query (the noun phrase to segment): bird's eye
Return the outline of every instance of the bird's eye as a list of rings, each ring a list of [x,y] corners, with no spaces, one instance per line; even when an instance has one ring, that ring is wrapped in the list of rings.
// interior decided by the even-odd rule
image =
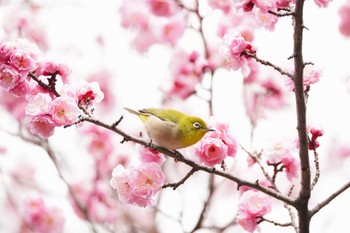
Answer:
[[[194,122],[193,126],[196,130],[197,129],[201,128],[201,124],[198,122]]]

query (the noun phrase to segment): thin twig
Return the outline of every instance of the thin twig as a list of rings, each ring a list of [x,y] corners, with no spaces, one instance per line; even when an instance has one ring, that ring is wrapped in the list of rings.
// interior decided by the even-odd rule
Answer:
[[[209,193],[207,199],[204,203],[201,213],[198,219],[197,223],[191,232],[192,233],[201,228],[204,220],[205,219],[205,215],[212,200],[213,195],[215,190],[214,182],[214,178],[213,174],[210,174],[209,179]]]
[[[317,154],[316,147],[313,151],[314,153],[314,158],[315,170],[316,170],[315,172],[315,176],[311,185],[311,191],[317,183],[319,179],[320,175],[319,159],[318,152]]]
[[[30,72],[29,72],[28,76],[29,76],[40,85],[40,86],[54,94],[57,97],[61,96],[60,95],[55,88],[54,84],[53,83],[55,82],[50,82],[50,84],[49,85],[41,81],[34,73]],[[56,78],[53,75],[51,78],[52,80]]]
[[[170,183],[163,185],[162,189],[163,188],[165,188],[172,187],[174,191],[175,190],[181,185],[184,184],[185,181],[189,178],[197,171],[196,168],[192,168],[186,175],[185,177],[178,182],[174,183]]]
[[[333,193],[327,198],[323,201],[321,202],[311,210],[309,212],[309,216],[310,218],[314,215],[324,207],[330,203],[330,202],[341,194],[345,191],[350,188],[350,180],[349,182],[343,185],[340,189]]]
[[[288,222],[290,223],[281,223],[271,220],[265,218],[261,216],[257,217],[258,224],[259,223],[260,223],[264,221],[275,225],[276,226],[284,227],[291,226],[292,226],[292,223]]]
[[[293,79],[293,75],[285,71],[280,67],[268,61],[260,59],[260,58],[255,55],[257,54],[253,54],[246,51],[245,51],[241,54],[246,55],[252,58],[253,58],[258,62],[266,66],[272,67],[272,68],[276,70],[282,75],[284,75],[292,79]]]

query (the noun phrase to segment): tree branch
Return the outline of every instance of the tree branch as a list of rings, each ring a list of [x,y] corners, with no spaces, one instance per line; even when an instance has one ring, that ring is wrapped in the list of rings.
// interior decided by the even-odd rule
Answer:
[[[178,182],[175,183],[171,183],[163,185],[162,189],[163,188],[165,188],[172,187],[174,191],[175,190],[181,185],[184,184],[185,181],[197,171],[196,168],[192,168],[186,175],[185,177]]]

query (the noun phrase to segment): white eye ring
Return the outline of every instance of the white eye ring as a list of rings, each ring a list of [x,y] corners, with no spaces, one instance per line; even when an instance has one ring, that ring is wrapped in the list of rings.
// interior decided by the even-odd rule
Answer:
[[[197,129],[201,128],[201,124],[198,122],[194,122],[193,125],[194,128]]]

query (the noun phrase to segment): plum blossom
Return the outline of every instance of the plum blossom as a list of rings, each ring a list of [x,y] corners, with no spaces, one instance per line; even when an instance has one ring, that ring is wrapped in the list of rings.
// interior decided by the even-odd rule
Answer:
[[[278,20],[278,16],[276,16],[267,12],[265,12],[260,8],[254,8],[253,11],[256,22],[261,26],[262,26],[271,31],[274,30],[275,24],[276,24]]]
[[[171,98],[171,97],[175,96],[182,99],[186,99],[194,93],[196,85],[200,82],[204,74],[204,69],[206,66],[204,59],[197,51],[188,52],[182,49],[177,49],[174,53],[169,63],[169,67],[173,80],[172,86],[170,88],[167,92],[167,98]]]
[[[15,86],[24,81],[24,77],[13,67],[9,65],[4,64],[0,64],[0,86],[5,90],[8,92],[15,87]]]
[[[24,96],[20,97],[15,96],[8,92],[2,89],[0,89],[0,96],[1,96],[0,100],[0,104],[13,116],[18,120],[22,120],[25,116],[25,110],[27,103],[27,102]]]
[[[26,114],[29,115],[33,116],[41,114],[48,114],[50,113],[50,109],[49,107],[52,100],[50,96],[48,94],[39,92],[38,93],[34,95],[30,95],[28,98],[28,103],[25,110]]]
[[[140,146],[138,146],[139,153],[139,157],[141,161],[145,163],[154,162],[160,165],[164,163],[165,161],[164,155],[161,153],[148,147]]]
[[[305,66],[303,76],[303,82],[304,90],[305,90],[311,86],[313,84],[317,83],[322,75],[322,71],[312,66]],[[285,83],[286,83],[286,85],[290,90],[294,91],[294,83],[292,79],[288,78]]]
[[[214,124],[209,124],[209,127],[215,129],[215,131],[207,133],[202,140],[198,142],[195,146],[195,150],[194,155],[195,153],[197,159],[202,163],[208,166],[214,166],[222,163],[227,156],[234,157],[237,151],[237,144],[231,133],[229,131],[229,125],[224,123],[216,123]]]
[[[173,46],[175,46],[180,38],[182,37],[185,31],[186,27],[186,22],[185,17],[181,14],[180,14],[175,15],[175,16],[161,20],[157,19],[157,27],[153,27],[153,34],[157,42],[164,43],[168,43]]]
[[[38,196],[34,198],[29,198],[24,201],[21,212],[21,216],[25,223],[22,228],[28,227],[36,232],[43,233],[58,233],[63,232],[63,229],[65,221],[62,212],[59,208],[47,206],[44,200]]]
[[[208,137],[203,138],[196,147],[195,154],[202,163],[208,166],[214,166],[218,164],[221,164],[227,156],[228,152],[228,148],[223,141],[217,138],[208,136]]]
[[[20,50],[14,50],[9,59],[9,64],[22,73],[26,74],[30,71],[31,71],[35,70],[37,66],[36,61],[32,58],[28,52]]]
[[[87,82],[91,82],[95,81],[99,83],[102,93],[103,91],[104,96],[103,100],[100,105],[101,106],[102,106],[107,110],[113,109],[113,106],[115,106],[115,100],[113,86],[113,73],[108,70],[104,69],[100,70],[98,70],[98,71],[91,74],[87,77]]]
[[[319,7],[321,8],[325,8],[328,7],[329,3],[333,0],[314,0],[315,4]]]
[[[350,1],[346,1],[348,2],[344,4],[344,5],[339,8],[340,22],[339,29],[342,35],[349,37],[350,35]]]
[[[251,190],[246,190],[242,195],[239,202],[239,209],[237,219],[238,224],[245,230],[251,233],[255,231],[258,225],[259,217],[262,217],[271,211],[271,207],[272,201],[270,197],[263,193]]]
[[[308,146],[309,150],[314,150],[320,146],[320,145],[317,139],[323,135],[324,133],[323,129],[322,129],[319,127],[310,127],[309,131],[311,135]]]
[[[84,81],[85,82],[81,82],[77,88],[75,95],[76,95],[78,101],[78,105],[80,109],[86,110],[90,107],[95,103],[99,103],[103,100],[104,96],[103,92],[100,89],[100,88],[99,84],[95,81],[89,83]]]
[[[286,141],[277,142],[272,145],[263,152],[266,153],[268,157],[267,163],[270,165],[281,165],[282,170],[285,172],[288,179],[291,180],[295,178],[298,178],[300,169],[298,168],[300,167],[299,158],[297,155],[297,146],[295,142],[290,140],[284,140]]]
[[[28,124],[29,131],[33,134],[38,136],[42,138],[47,138],[53,135],[56,124],[52,121],[51,117],[45,114],[41,115],[39,115],[33,116]]]
[[[117,202],[112,196],[111,192],[109,188],[103,180],[99,180],[96,182],[77,182],[72,185],[72,189],[75,194],[80,202],[86,204],[86,208],[92,221],[98,223],[115,222],[119,216],[115,210],[117,206]],[[74,200],[70,195],[69,200],[76,214],[82,219],[86,219],[88,217],[82,211]]]
[[[35,75],[43,75],[45,76],[58,75],[60,76],[63,83],[67,83],[69,82],[68,78],[71,72],[71,71],[69,67],[63,64],[58,63],[53,61],[46,61],[42,63],[41,63],[35,73],[37,74]]]
[[[232,4],[231,0],[209,0],[208,3],[211,7],[215,9],[219,9],[223,11],[226,15],[227,14],[230,12],[232,5]]]
[[[127,1],[123,1],[123,2],[119,10],[119,12],[121,16],[121,25],[125,28],[131,28],[143,30],[147,30],[149,26],[149,9],[145,1],[133,0],[129,0]]]
[[[243,72],[247,70],[247,65],[249,61],[251,58],[245,54],[247,52],[251,54],[254,54],[256,50],[252,45],[251,43],[246,41],[239,32],[233,31],[231,31],[226,34],[225,35],[223,39],[223,44],[220,49],[221,54],[224,56],[229,67],[235,70],[242,68]]]
[[[131,204],[137,205],[141,207],[145,207],[152,204],[152,197],[161,190],[165,180],[165,176],[162,171],[159,165],[156,163],[150,162],[152,163],[142,163],[139,167],[127,170],[121,165],[119,165],[113,170],[112,177],[110,181],[111,186],[117,191],[119,199],[124,202]]]
[[[52,120],[55,124],[57,126],[69,125],[72,124],[77,121],[78,117],[81,113],[81,112],[76,103],[74,99],[65,96],[61,96],[56,98],[52,101],[50,105],[50,109]]]
[[[164,17],[168,17],[172,16],[179,11],[179,9],[175,1],[171,0],[146,0],[147,3],[150,9],[150,10],[154,15]]]

